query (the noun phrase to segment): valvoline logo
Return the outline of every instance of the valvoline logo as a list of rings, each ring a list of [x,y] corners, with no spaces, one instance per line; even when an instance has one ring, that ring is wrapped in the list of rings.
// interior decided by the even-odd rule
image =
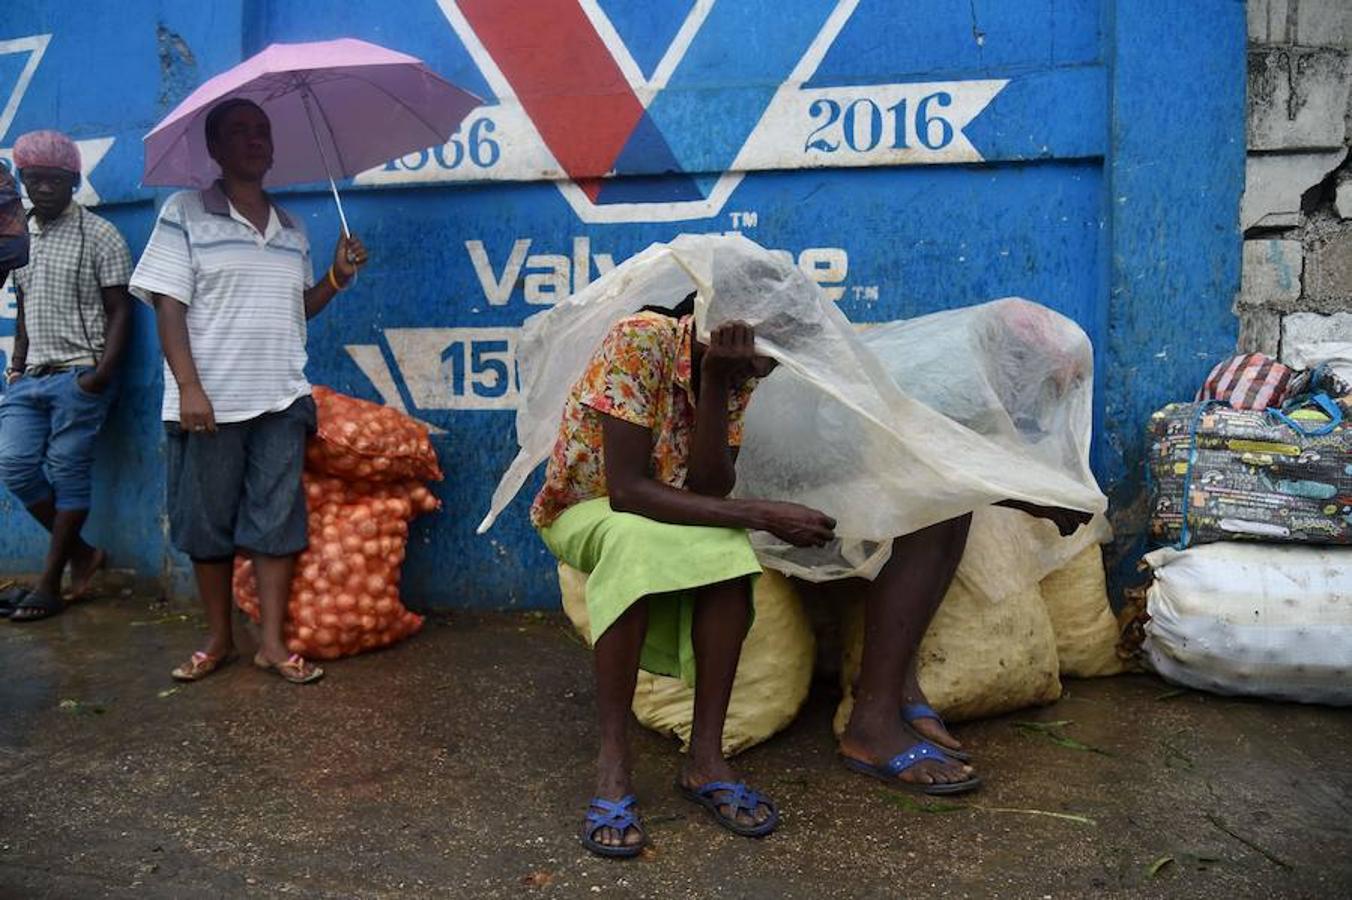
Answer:
[[[357,181],[372,184],[451,180],[554,180],[580,219],[588,223],[692,220],[716,216],[747,172],[798,168],[968,162],[982,159],[962,130],[1006,84],[1005,80],[805,87],[852,16],[860,0],[795,0],[789,3],[700,0],[679,4],[606,0],[439,0],[440,7],[497,99],[470,116],[453,142],[364,173]]]

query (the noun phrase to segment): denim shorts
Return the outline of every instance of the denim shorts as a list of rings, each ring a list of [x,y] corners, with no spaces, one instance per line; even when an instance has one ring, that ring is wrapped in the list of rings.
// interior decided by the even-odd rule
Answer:
[[[111,384],[98,394],[90,394],[79,385],[78,378],[93,369],[84,367],[43,375],[25,375],[0,392],[0,481],[26,508],[52,498],[58,511],[90,509],[92,488],[92,469],[95,441],[116,395],[116,384]]]
[[[316,428],[316,412],[313,400],[306,395],[281,412],[265,414],[246,421],[219,425],[215,433],[190,433],[174,422],[167,422],[167,503],[172,545],[198,563],[227,561],[239,553],[281,557],[298,554],[308,546],[308,518],[302,478],[306,439]]]

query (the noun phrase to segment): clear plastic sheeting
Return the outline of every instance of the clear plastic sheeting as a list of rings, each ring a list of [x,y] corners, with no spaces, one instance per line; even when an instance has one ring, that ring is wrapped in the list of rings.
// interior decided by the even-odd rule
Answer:
[[[741,236],[682,235],[669,244],[655,244],[553,308],[526,321],[517,351],[522,394],[516,420],[520,451],[498,486],[480,532],[490,526],[553,446],[568,393],[613,323],[647,305],[672,307],[696,289],[697,333],[704,334],[726,321],[742,320],[755,327],[757,351],[778,360],[781,366],[758,387],[748,410],[736,495],[798,502],[821,509],[837,519],[837,540],[824,549],[792,548],[761,532],[752,536],[766,566],[816,581],[852,576],[873,577],[889,556],[891,539],[1008,498],[1101,514],[1107,505],[1087,467],[1092,359],[1087,338],[1072,322],[1026,301],[1006,301],[877,328],[863,337],[788,254],[770,251]],[[1085,542],[1050,555],[1070,559]],[[1027,574],[1035,582],[1055,564]]]
[[[896,390],[879,389],[881,400],[892,403],[892,425],[884,435],[858,421],[839,395],[829,390],[808,391],[802,378],[774,375],[759,387],[747,416],[744,448],[738,467],[738,489],[750,496],[779,496],[822,507],[840,520],[838,544],[812,552],[791,548],[767,534],[753,536],[766,564],[809,580],[874,576],[890,556],[890,542],[866,536],[903,534],[1007,498],[1099,513],[1106,507],[1088,464],[1092,422],[1093,356],[1089,339],[1073,321],[1031,301],[1009,298],[976,306],[863,328],[859,338]],[[1028,528],[1006,530],[999,555],[967,554],[958,575],[991,599],[1040,580],[1089,546],[1110,539],[1110,530],[1101,515],[1071,538],[1063,540],[1051,523],[1023,516]],[[795,483],[809,491],[799,496],[785,492]],[[972,527],[977,532],[990,521],[979,517]],[[890,503],[869,502],[880,495],[891,498]],[[828,473],[820,463],[836,460]]]

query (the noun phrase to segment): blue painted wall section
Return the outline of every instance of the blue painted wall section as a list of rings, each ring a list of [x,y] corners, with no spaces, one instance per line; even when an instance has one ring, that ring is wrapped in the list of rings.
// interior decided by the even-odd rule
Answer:
[[[1128,580],[1142,548],[1148,515],[1144,501],[1144,426],[1150,413],[1172,400],[1191,399],[1211,366],[1233,351],[1237,322],[1229,308],[1239,283],[1239,199],[1243,191],[1245,146],[1245,5],[1242,0],[1134,0],[1116,5],[1111,110],[1112,131],[1106,197],[1111,248],[1106,333],[1099,342],[1101,424],[1097,474],[1108,489],[1118,534],[1116,566],[1119,580]],[[1198,40],[1208,41],[1206,59],[1199,59]]]
[[[1098,348],[1099,403],[1095,466],[1131,539],[1136,521],[1143,424],[1155,406],[1191,393],[1207,366],[1234,345],[1230,304],[1239,279],[1237,212],[1243,174],[1244,29],[1242,0],[721,0],[708,11],[691,0],[499,0],[395,0],[376,6],[355,0],[231,0],[224,2],[8,0],[0,29],[0,109],[16,97],[12,121],[0,120],[0,161],[19,133],[58,127],[86,143],[88,195],[140,251],[164,195],[140,187],[141,136],[195,85],[273,42],[355,36],[411,53],[486,100],[448,145],[392,161],[346,185],[348,217],[374,254],[359,284],[311,324],[311,379],[402,408],[432,425],[448,479],[437,488],[447,512],[415,524],[406,567],[405,597],[412,606],[521,607],[556,603],[552,562],[525,520],[529,489],[485,538],[473,534],[498,476],[513,454],[511,358],[520,322],[649,244],[685,231],[741,231],[765,245],[789,249],[857,321],[887,320],[1016,294],[1037,299],[1081,321]],[[167,550],[162,518],[162,429],[156,418],[162,377],[151,315],[138,309],[134,349],[112,422],[102,439],[91,537],[109,547],[116,561],[184,587],[185,562]],[[617,73],[613,96],[646,100],[631,121],[609,111],[575,128],[526,113],[540,97],[518,96],[534,75],[492,41],[491,13],[506,7],[519,25],[509,41],[549,55],[563,19],[597,33],[595,71]],[[34,568],[44,537],[7,496],[0,499],[0,570]],[[312,187],[281,191],[283,204],[305,218],[321,258],[338,233],[332,202]],[[611,128],[615,153],[599,186],[564,163],[574,149],[597,142]],[[14,331],[12,295],[0,295],[0,351]]]

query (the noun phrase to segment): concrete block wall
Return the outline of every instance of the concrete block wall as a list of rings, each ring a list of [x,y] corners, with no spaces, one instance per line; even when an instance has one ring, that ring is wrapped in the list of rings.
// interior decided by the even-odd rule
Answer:
[[[1352,131],[1352,0],[1248,0],[1248,102],[1246,188],[1240,215],[1244,238],[1241,288],[1235,307],[1240,319],[1239,349],[1284,357],[1297,342],[1352,340]]]

